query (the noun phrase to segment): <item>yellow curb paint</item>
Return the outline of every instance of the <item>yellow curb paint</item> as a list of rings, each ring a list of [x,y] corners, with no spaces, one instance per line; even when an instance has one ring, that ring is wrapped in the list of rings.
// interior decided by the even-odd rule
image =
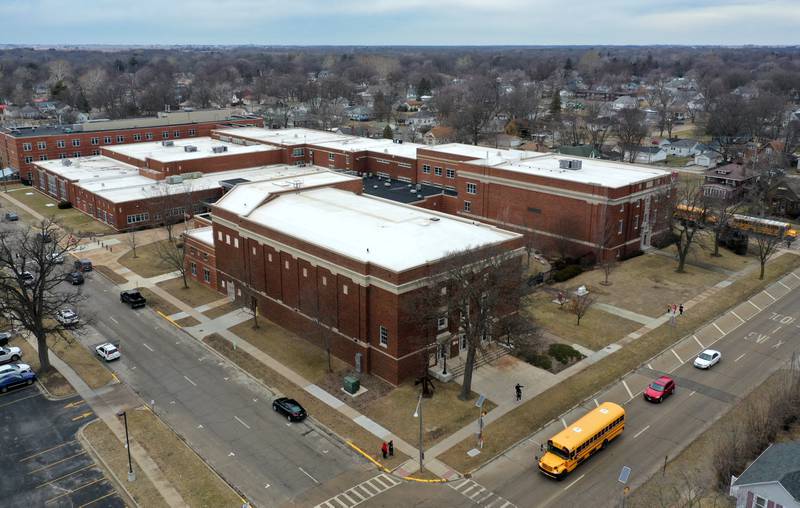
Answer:
[[[178,324],[171,318],[160,311],[156,312],[163,318],[172,324],[179,329],[183,328]]]
[[[371,456],[361,449],[351,441],[347,439],[346,443],[359,453],[370,461],[374,464],[380,469],[386,473],[391,473],[391,471],[382,464],[376,460]],[[410,476],[406,476],[401,478],[407,481],[412,481],[422,483],[446,483],[450,480],[444,479],[423,479],[415,478]]]

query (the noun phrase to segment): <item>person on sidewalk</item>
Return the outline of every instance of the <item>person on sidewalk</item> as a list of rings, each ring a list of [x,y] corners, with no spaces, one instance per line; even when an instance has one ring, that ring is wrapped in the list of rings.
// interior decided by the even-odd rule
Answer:
[[[391,439],[388,443],[388,451],[389,457],[393,457],[394,453],[394,447],[393,442]]]
[[[681,304],[679,306],[679,314],[682,316],[684,312],[684,306],[685,305]]]
[[[672,313],[674,316],[677,312],[677,306],[676,304],[672,304]]]
[[[388,453],[388,446],[386,442],[383,442],[381,448],[382,456],[384,460],[387,459]]]
[[[523,386],[518,383],[517,383],[515,387],[516,401],[521,401],[522,395],[522,390]]]

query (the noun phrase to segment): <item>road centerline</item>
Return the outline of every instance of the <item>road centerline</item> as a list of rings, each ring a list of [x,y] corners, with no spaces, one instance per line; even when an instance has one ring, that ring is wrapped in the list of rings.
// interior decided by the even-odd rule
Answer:
[[[320,482],[310,474],[302,468],[303,467],[298,466],[298,469],[302,472],[317,484],[321,483]]]
[[[194,386],[197,386],[197,384],[189,378],[188,377],[184,375],[183,377],[191,384]]]
[[[648,425],[642,429],[632,437],[635,439],[639,437],[639,436],[650,428],[650,425]]]
[[[564,488],[563,490],[565,491],[574,485],[579,481],[585,477],[585,474],[583,474]]]

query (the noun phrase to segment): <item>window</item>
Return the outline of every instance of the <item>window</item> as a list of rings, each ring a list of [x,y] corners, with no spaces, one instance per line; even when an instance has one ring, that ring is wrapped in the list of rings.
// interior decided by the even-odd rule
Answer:
[[[618,234],[622,234],[623,232],[623,221],[621,218],[618,223]]]
[[[223,239],[223,233],[220,231],[218,231],[218,240],[221,242]]]
[[[437,319],[437,329],[441,331],[442,330],[446,329],[448,325],[448,319],[446,316],[442,316]]]
[[[623,213],[624,211],[624,204],[620,206],[620,213]]]
[[[383,325],[379,326],[379,344],[384,347],[388,347],[388,331]]]
[[[471,212],[471,202],[469,201],[464,201],[464,207],[463,211],[467,212]]]
[[[302,276],[305,278],[307,278],[308,272],[307,274],[307,270],[308,269],[304,268],[302,270]]]
[[[267,259],[268,257],[268,262],[272,262],[272,254],[270,253],[268,253]]]
[[[65,148],[66,146],[66,144],[64,140],[57,140],[56,143],[57,148]]]
[[[81,152],[73,152],[73,157],[81,157]]]
[[[163,131],[162,134],[162,139],[169,139],[169,132],[167,131]]]
[[[112,137],[110,136],[104,136],[103,140],[104,144],[111,144],[112,142]]]
[[[188,132],[188,136],[195,136],[196,134],[196,130],[194,129],[189,129]]]
[[[323,286],[327,286],[327,280],[326,276],[322,276],[322,284]]]
[[[59,156],[59,159],[65,159],[67,158],[67,154],[65,153],[61,153],[57,156]]]
[[[99,137],[93,137],[91,138],[90,139],[90,144],[93,145],[98,145],[99,143]]]
[[[634,216],[634,220],[633,223],[635,231],[637,228],[638,230],[638,222],[639,218],[638,214]]]
[[[476,195],[477,193],[477,184],[475,183],[467,183],[466,186],[466,192],[469,194]]]
[[[206,268],[204,268],[203,271],[203,278],[205,282],[210,282],[210,270]],[[224,285],[224,280],[223,283]]]
[[[47,155],[40,155],[39,158],[40,161],[44,161],[48,160],[48,159]]]
[[[134,134],[133,135],[133,141],[136,142],[141,141],[141,134],[137,133],[136,133]]]
[[[284,265],[286,270],[289,270],[290,268],[289,261],[287,261],[289,260],[285,261]]]
[[[81,141],[80,143],[80,139],[73,139],[72,142],[72,146],[75,147],[80,147]]]
[[[641,202],[642,201],[638,200],[636,202],[636,208],[640,208],[640,204]]]
[[[190,263],[191,273],[194,276],[198,275],[197,274],[197,268],[196,263],[192,262]]]
[[[149,132],[145,134],[145,139],[149,141],[153,140],[153,133]]]
[[[93,151],[92,149],[92,155],[96,156],[100,155],[100,151],[98,149],[94,149]]]
[[[429,174],[431,173],[431,169],[430,165],[425,164],[424,166],[423,164],[422,170],[424,174]]]
[[[754,506],[757,508],[766,508],[767,506],[767,501],[766,499],[759,496],[755,496],[755,502]]]
[[[124,136],[120,135],[119,134],[116,138],[117,143],[124,143],[125,139]]]
[[[434,175],[437,176],[442,176],[442,168],[440,167],[434,167]]]
[[[46,142],[42,141],[38,141],[40,142],[37,142],[37,149],[40,150],[45,150],[46,148]]]
[[[28,164],[32,163],[33,161],[33,157],[28,156],[24,158],[24,162]]]
[[[304,149],[302,148],[294,148],[292,152],[292,156],[295,157],[300,157],[304,156]]]
[[[257,251],[255,246],[253,246],[252,249],[252,255],[256,255]]]
[[[143,213],[135,214],[127,216],[127,224],[135,224],[145,222],[149,219],[149,214],[146,212]]]
[[[446,171],[446,177],[450,179],[454,179],[455,177],[455,170],[451,168],[447,168]]]
[[[328,160],[331,161],[335,161],[335,154],[333,153],[329,153],[328,156]]]
[[[240,247],[239,246],[238,238],[234,238],[234,247],[236,248]]]
[[[23,143],[23,151],[31,151],[32,149],[32,144],[30,143]]]
[[[180,138],[180,132],[179,130],[175,130],[173,133],[173,137],[176,138]]]
[[[348,295],[348,287],[347,285],[343,285],[342,290],[343,288],[343,293],[344,295]]]
[[[226,244],[230,245],[231,241],[230,243],[230,235],[228,234],[226,234],[225,237]]]

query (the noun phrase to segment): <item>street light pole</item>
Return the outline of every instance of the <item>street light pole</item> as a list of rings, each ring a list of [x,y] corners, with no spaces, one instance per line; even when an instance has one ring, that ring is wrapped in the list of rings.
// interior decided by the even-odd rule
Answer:
[[[413,415],[414,417],[419,419],[419,462],[420,472],[423,468],[424,455],[423,444],[423,425],[422,402],[422,394],[420,394],[417,406]]]
[[[128,426],[127,421],[127,415],[125,411],[120,413],[123,418],[125,430],[126,447],[127,451],[129,467],[128,476],[128,481],[135,481],[135,474],[132,467],[131,453],[130,449],[129,438]]]

